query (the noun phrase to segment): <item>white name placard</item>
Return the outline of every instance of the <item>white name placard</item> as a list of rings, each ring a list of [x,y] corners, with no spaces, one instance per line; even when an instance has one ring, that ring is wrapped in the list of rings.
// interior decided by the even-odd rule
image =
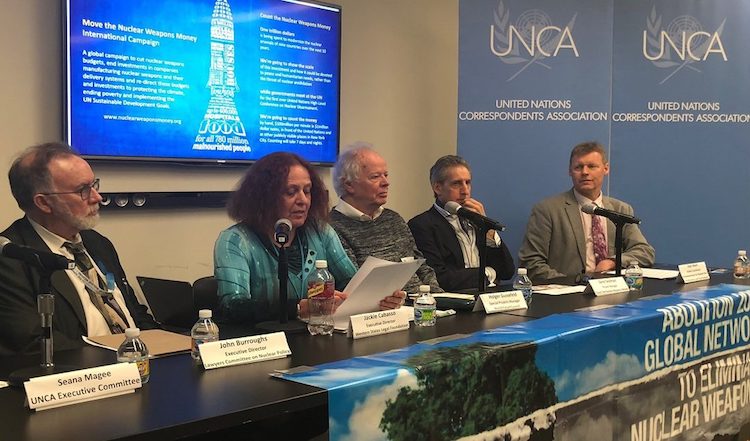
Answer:
[[[589,284],[596,296],[603,296],[620,293],[628,292],[629,288],[623,277],[613,277],[609,278],[593,279],[589,280]]]
[[[488,314],[504,311],[524,309],[529,308],[520,290],[516,290],[514,291],[509,291],[492,293],[480,294],[475,304],[473,311],[479,311],[483,310]]]
[[[410,312],[408,308],[399,308],[395,309],[354,315],[350,316],[350,324],[351,336],[356,339],[405,330],[409,329]]]
[[[684,283],[691,283],[693,282],[709,280],[710,276],[708,272],[707,267],[705,262],[695,262],[686,264],[678,265],[680,276]]]
[[[204,368],[209,369],[256,362],[274,359],[283,358],[291,354],[289,346],[284,332],[273,333],[223,340],[200,344],[199,349]]]
[[[135,363],[118,363],[111,365],[74,371],[34,378],[24,383],[29,409],[44,410],[133,392],[142,385],[138,368]]]

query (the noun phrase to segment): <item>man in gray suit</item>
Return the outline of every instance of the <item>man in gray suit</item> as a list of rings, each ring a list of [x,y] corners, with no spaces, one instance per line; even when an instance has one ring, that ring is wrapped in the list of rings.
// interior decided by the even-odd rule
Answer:
[[[626,203],[613,198],[604,197],[601,190],[605,175],[609,175],[609,166],[605,149],[597,142],[588,142],[576,145],[570,153],[569,171],[573,184],[573,189],[541,201],[533,207],[527,226],[526,234],[519,251],[520,267],[527,268],[529,276],[537,282],[564,277],[574,277],[586,273],[594,273],[613,270],[615,266],[615,225],[602,216],[593,216],[580,211],[583,205],[592,203],[610,210],[633,215],[633,208]],[[655,253],[636,224],[627,224],[623,230],[623,266],[634,260],[642,266],[653,265]]]

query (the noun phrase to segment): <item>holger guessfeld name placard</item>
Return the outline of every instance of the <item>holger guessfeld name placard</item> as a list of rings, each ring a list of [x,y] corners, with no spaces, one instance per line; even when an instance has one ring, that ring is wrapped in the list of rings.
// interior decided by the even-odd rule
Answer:
[[[142,387],[139,371],[135,363],[119,363],[111,365],[34,378],[24,383],[27,397],[27,403],[30,409],[42,410],[134,392],[138,388]]]
[[[515,290],[513,291],[508,291],[493,293],[480,294],[473,309],[473,312],[481,311],[483,310],[488,314],[505,311],[524,309],[529,308],[520,290]]]
[[[275,333],[243,337],[201,344],[199,348],[205,370],[209,369],[256,362],[287,357],[291,352],[284,331]]]

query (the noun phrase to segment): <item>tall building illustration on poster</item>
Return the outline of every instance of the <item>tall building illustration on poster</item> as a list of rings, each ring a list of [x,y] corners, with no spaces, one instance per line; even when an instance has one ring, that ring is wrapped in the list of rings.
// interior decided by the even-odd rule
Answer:
[[[232,13],[227,0],[216,0],[214,6],[211,22],[210,35],[210,55],[211,59],[207,86],[210,90],[210,98],[206,112],[202,120],[192,150],[203,150],[233,152],[242,153],[251,151],[251,147],[247,138],[247,134],[236,107],[234,99],[238,86],[235,73],[234,23]]]

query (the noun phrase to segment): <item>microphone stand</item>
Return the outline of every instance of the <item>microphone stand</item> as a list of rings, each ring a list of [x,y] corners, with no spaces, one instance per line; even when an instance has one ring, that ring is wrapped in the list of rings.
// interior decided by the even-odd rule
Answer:
[[[475,225],[476,231],[476,241],[479,257],[479,266],[477,276],[477,281],[478,293],[481,294],[485,293],[487,289],[487,280],[485,275],[486,259],[486,236],[489,229],[486,225],[481,224]]]
[[[278,269],[277,274],[279,285],[279,301],[278,308],[279,318],[278,322],[274,321],[268,321],[257,323],[256,328],[267,331],[277,332],[282,331],[288,333],[297,333],[306,330],[306,325],[299,320],[294,320],[290,322],[288,319],[288,258],[287,251],[285,246],[288,241],[288,233],[278,232],[274,234],[274,239],[278,246]]]
[[[42,333],[40,340],[40,347],[41,363],[37,366],[33,366],[16,370],[10,373],[8,380],[9,385],[16,387],[23,387],[24,382],[36,377],[71,371],[77,369],[74,366],[56,365],[53,360],[53,343],[52,324],[54,312],[54,296],[51,289],[51,275],[53,271],[42,268],[39,283],[39,292],[37,296],[37,306],[40,317]]]
[[[288,321],[288,311],[287,307],[288,297],[288,286],[287,282],[288,276],[288,258],[286,248],[282,245],[279,249],[278,275],[279,287],[279,324],[286,324]]]
[[[613,221],[615,225],[616,229],[615,242],[615,265],[616,263],[615,274],[617,277],[621,276],[622,270],[622,263],[623,241],[623,230],[625,222],[621,220]]]

